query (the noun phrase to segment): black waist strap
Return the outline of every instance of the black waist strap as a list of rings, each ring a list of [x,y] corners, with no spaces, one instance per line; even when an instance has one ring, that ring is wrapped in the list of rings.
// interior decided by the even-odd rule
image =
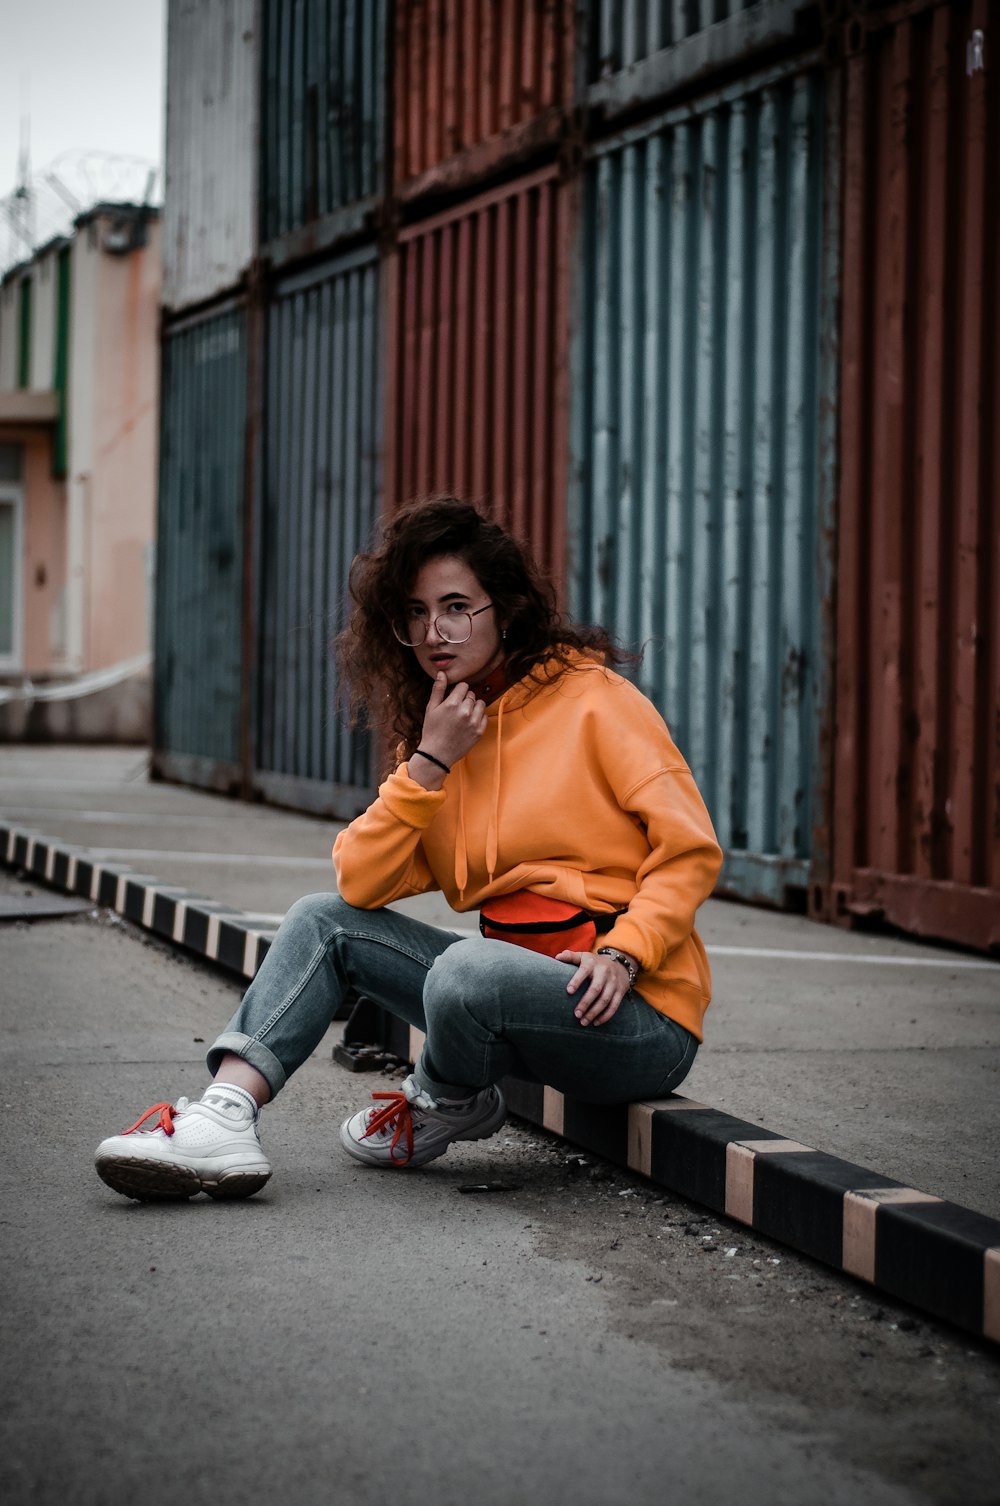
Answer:
[[[624,910],[592,915],[597,935],[602,936],[608,934],[613,928],[619,918],[628,912]]]

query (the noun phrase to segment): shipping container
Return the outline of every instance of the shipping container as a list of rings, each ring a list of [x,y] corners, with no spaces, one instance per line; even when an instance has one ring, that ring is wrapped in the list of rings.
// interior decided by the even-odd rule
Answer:
[[[246,310],[238,305],[197,321],[178,324],[165,335],[162,350],[155,654],[154,769],[160,775],[208,788],[235,790],[241,786],[242,651],[247,358]]]
[[[255,255],[257,232],[257,177],[260,46],[256,0],[170,0],[168,11],[162,302],[167,310],[178,311],[234,289]]]
[[[342,238],[370,228],[385,186],[387,26],[388,0],[263,0],[262,148],[260,156],[263,239],[274,264],[329,248]]]
[[[571,191],[561,183],[553,166],[469,200],[459,208],[406,228],[387,267],[386,495],[389,507],[434,491],[449,491],[481,501],[530,546],[537,560],[561,582],[565,571],[565,493],[569,260],[571,253]]]
[[[668,101],[676,94],[689,94],[693,87],[704,88],[713,78],[765,64],[820,44],[823,20],[828,12],[839,14],[843,6],[836,0],[770,0],[589,0],[584,25],[580,75],[592,130],[600,124]]]
[[[278,282],[268,309],[259,582],[259,661],[256,720],[255,789],[270,800],[341,817],[351,817],[370,801],[370,738],[346,726],[333,672],[332,641],[341,626],[350,560],[366,545],[381,508],[380,463],[381,424],[379,266],[375,249],[366,247]]]
[[[559,140],[565,107],[571,106],[574,93],[574,0],[405,0],[400,0],[395,9],[394,106],[394,180],[397,186],[428,173],[462,152],[466,155],[466,182]]]
[[[857,51],[846,61],[836,777],[833,827],[836,912],[844,916],[878,916],[909,931],[981,947],[1000,946],[1000,216],[1000,92],[997,69],[1000,17],[987,0],[957,0],[950,4],[895,6],[889,15],[858,18],[851,33]]]
[[[836,367],[827,348],[836,251],[836,116],[828,122],[823,73],[814,66],[760,74],[589,149],[581,223],[582,249],[574,359],[570,510],[572,603],[577,616],[606,623],[627,646],[644,654],[636,680],[663,713],[707,800],[726,859],[720,887],[742,897],[804,908],[814,860],[813,826],[825,820],[824,737],[830,686],[831,519],[834,483],[829,423]]]

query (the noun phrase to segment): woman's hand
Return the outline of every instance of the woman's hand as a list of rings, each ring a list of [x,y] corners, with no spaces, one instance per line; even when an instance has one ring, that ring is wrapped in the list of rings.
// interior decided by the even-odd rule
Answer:
[[[609,956],[567,950],[559,953],[555,960],[576,964],[576,971],[567,985],[567,993],[574,994],[584,982],[588,983],[587,989],[575,1005],[574,1014],[583,1026],[605,1024],[613,1018],[629,990],[629,974],[621,963]]]
[[[458,682],[449,692],[446,675],[441,671],[435,676],[422,728],[419,746],[450,767],[464,756],[481,738],[487,727],[485,703],[476,697],[465,682]],[[411,776],[427,788],[439,789],[444,781],[444,772],[428,760],[413,756],[408,765]]]

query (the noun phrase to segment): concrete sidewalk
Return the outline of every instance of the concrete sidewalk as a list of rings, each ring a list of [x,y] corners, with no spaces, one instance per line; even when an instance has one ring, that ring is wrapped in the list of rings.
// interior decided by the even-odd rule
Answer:
[[[876,1174],[875,1186],[889,1179],[993,1220],[1000,1212],[1000,1159],[996,1155],[997,1104],[1000,1099],[1000,966],[978,957],[897,938],[844,931],[715,899],[704,906],[698,923],[712,962],[715,996],[706,1021],[706,1044],[681,1091],[686,1098],[752,1128],[798,1152],[810,1148]],[[45,846],[50,881],[64,888],[69,853],[106,872],[99,898],[107,903],[126,890],[115,869],[147,876],[132,886],[129,914],[150,921],[163,890],[192,891],[212,900],[208,922],[179,913],[176,897],[165,894],[172,935],[248,975],[287,908],[299,895],[335,887],[329,852],[337,826],[325,821],[148,781],[143,750],[0,748],[0,816],[9,833],[4,855],[10,865],[25,864],[26,843],[14,848],[11,831],[35,833]],[[472,931],[476,917],[455,916],[438,895],[400,906],[429,922]],[[648,1170],[649,1139],[632,1163]],[[981,1219],[972,1237],[978,1249],[986,1223]],[[239,926],[227,927],[226,913],[237,912]],[[556,1119],[570,1133],[561,1106]]]

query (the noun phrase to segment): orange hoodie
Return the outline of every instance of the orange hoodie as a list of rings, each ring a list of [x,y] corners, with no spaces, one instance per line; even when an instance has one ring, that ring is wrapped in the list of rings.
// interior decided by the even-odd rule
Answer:
[[[655,707],[629,682],[581,653],[562,674],[537,669],[487,707],[488,726],[481,739],[447,776],[442,790],[429,792],[410,777],[405,762],[382,784],[375,802],[338,835],[332,852],[341,896],[358,908],[376,908],[419,893],[440,889],[456,911],[477,910],[488,898],[524,889],[572,903],[593,913],[627,910],[594,945],[618,947],[639,959],[637,989],[648,1002],[702,1039],[702,1019],[710,998],[710,972],[704,948],[693,928],[695,912],[713,889],[722,861],[712,824],[692,776]]]

